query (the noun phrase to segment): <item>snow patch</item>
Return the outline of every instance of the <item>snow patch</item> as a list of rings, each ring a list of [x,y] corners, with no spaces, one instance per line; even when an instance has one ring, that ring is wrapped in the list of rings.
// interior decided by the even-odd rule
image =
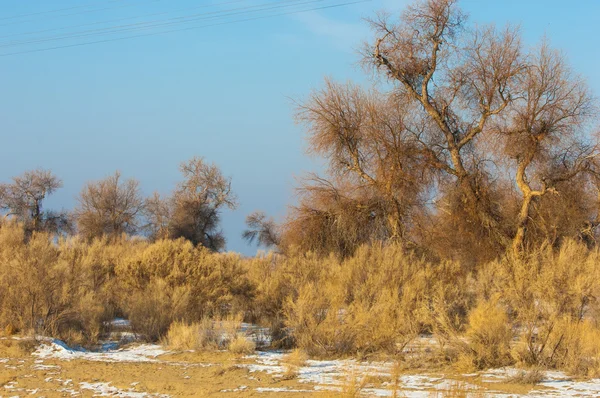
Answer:
[[[428,397],[432,394],[452,391],[458,386],[463,390],[475,395],[482,394],[499,398],[518,397],[577,397],[600,396],[600,379],[585,381],[574,381],[561,372],[547,371],[543,381],[526,395],[507,394],[491,389],[487,390],[475,384],[438,375],[410,374],[399,375],[398,384],[400,395],[407,397]],[[326,391],[341,391],[343,386],[352,377],[362,378],[366,376],[378,377],[391,379],[393,371],[393,364],[389,362],[363,362],[351,360],[308,360],[298,371],[298,381],[301,383],[314,384],[314,390],[295,390],[283,388],[257,388],[256,392],[309,392],[317,390]],[[255,363],[242,365],[248,368],[250,372],[263,372],[276,376],[283,376],[286,369],[284,362],[285,353],[281,351],[259,352],[246,358],[253,359]],[[514,368],[491,369],[481,374],[470,374],[466,377],[480,377],[483,382],[503,382],[522,371]],[[361,391],[368,396],[389,397],[394,395],[394,386],[392,382],[386,381],[381,384],[381,388],[365,388]]]
[[[143,392],[136,392],[131,389],[127,390],[122,390],[114,386],[112,386],[108,383],[101,382],[93,383],[81,382],[83,383],[79,383],[81,389],[94,391],[94,396],[103,396],[124,397],[133,398],[156,397],[166,398],[170,397],[169,395],[159,394],[150,394]]]
[[[156,357],[167,352],[160,345],[144,344],[118,349],[106,346],[99,352],[88,351],[81,348],[74,348],[70,347],[60,340],[55,339],[41,345],[32,355],[43,359],[52,358],[64,360],[80,359],[93,361],[114,362],[157,362]]]

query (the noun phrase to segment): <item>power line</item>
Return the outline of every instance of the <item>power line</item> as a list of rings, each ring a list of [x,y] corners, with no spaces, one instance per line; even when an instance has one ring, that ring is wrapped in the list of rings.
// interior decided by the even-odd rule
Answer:
[[[16,41],[0,43],[0,48],[4,48],[59,40],[63,40],[91,36],[120,33],[124,32],[149,29],[158,27],[189,23],[208,19],[221,18],[234,15],[265,11],[318,2],[326,1],[328,0],[310,0],[302,2],[299,0],[284,0],[271,5],[274,3],[265,3],[261,4],[207,12],[171,18],[142,22],[131,24],[119,25],[102,28],[69,33],[64,35],[52,36],[45,38]]]
[[[341,7],[361,3],[368,2],[372,0],[358,0],[355,1],[305,9],[255,17],[204,25],[189,27],[158,32],[153,32],[123,37],[106,39],[102,40],[59,46],[10,53],[0,54],[0,57],[4,57],[30,53],[50,51],[60,49],[84,46],[95,44],[118,41],[142,37],[152,36],[171,33],[224,25],[250,21],[255,20],[269,18],[286,15],[290,15],[313,11]]]
[[[182,8],[170,11],[164,11],[156,13],[145,14],[137,16],[128,17],[88,23],[68,26],[64,27],[52,28],[35,31],[16,33],[0,36],[0,39],[13,37],[34,35],[40,33],[44,33],[75,28],[119,22],[129,20],[168,14],[183,11],[188,11],[202,8],[213,7],[230,4],[243,2],[248,0],[233,0],[219,3],[207,4],[199,6],[193,7]]]
[[[84,14],[97,12],[121,8],[135,7],[141,4],[163,1],[164,0],[146,0],[135,3],[113,6],[81,11],[67,14],[62,14],[53,16],[53,18],[58,18]],[[0,24],[0,28],[1,27],[12,25],[25,23],[35,21],[35,20],[18,21],[10,22],[11,23]],[[120,1],[130,1],[128,0],[113,0],[108,3],[112,3]],[[39,14],[45,14],[49,12],[43,12]],[[77,8],[81,8],[79,7],[73,7],[70,9]],[[86,7],[91,7],[90,5]]]
[[[95,2],[93,3],[89,3],[82,5],[75,6],[64,8],[44,11],[32,13],[16,15],[14,16],[0,18],[0,21],[4,20],[8,20],[21,18],[25,17],[41,15],[47,14],[64,11],[67,11],[75,9],[91,7],[105,3],[106,2]],[[113,3],[121,1],[128,1],[126,0],[112,0],[107,3]]]

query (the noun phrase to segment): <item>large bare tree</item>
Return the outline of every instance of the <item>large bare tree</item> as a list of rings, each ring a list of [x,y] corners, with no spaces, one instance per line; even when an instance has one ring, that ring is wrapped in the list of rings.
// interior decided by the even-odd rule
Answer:
[[[527,69],[522,81],[522,94],[511,103],[509,121],[500,131],[506,136],[505,145],[505,153],[515,162],[515,180],[522,197],[512,249],[516,254],[522,250],[531,216],[531,206],[534,201],[549,193],[558,194],[559,184],[576,178],[580,173],[593,172],[598,148],[586,128],[594,111],[593,99],[585,82],[571,71],[562,55],[544,42],[535,53],[531,54]]]
[[[299,106],[297,118],[308,127],[309,151],[328,159],[330,175],[325,179],[318,177],[302,185],[300,205],[294,208],[282,238],[309,242],[308,247],[330,246],[332,251],[344,250],[372,239],[394,239],[406,243],[414,242],[437,254],[461,259],[476,258],[475,263],[488,260],[511,246],[516,253],[522,248],[530,221],[535,215],[538,232],[561,218],[557,206],[565,206],[569,200],[554,201],[547,193],[563,190],[567,195],[588,195],[595,169],[596,144],[586,130],[593,108],[590,94],[583,81],[570,71],[561,55],[545,44],[533,52],[523,46],[518,28],[469,25],[456,0],[419,0],[407,8],[397,21],[384,14],[371,21],[376,38],[363,51],[363,63],[375,73],[377,88],[366,89],[350,83],[340,84],[329,81]],[[569,211],[579,221],[590,218],[589,205],[571,205]],[[353,233],[347,228],[359,228],[368,235]],[[598,224],[594,219],[584,223],[588,229]],[[360,225],[349,225],[348,219],[361,220]]]
[[[465,29],[465,17],[458,7],[455,0],[427,0],[417,2],[403,13],[398,23],[393,23],[385,14],[371,22],[377,37],[374,43],[367,46],[364,59],[367,64],[375,67],[376,72],[383,74],[397,96],[416,104],[417,117],[421,118],[420,128],[411,128],[424,158],[428,160],[429,166],[453,178],[458,186],[474,220],[496,234],[503,230],[499,227],[500,219],[485,197],[486,187],[481,186],[477,165],[481,158],[476,151],[475,141],[486,129],[491,119],[503,113],[512,100],[520,78],[525,69],[518,30],[511,28],[499,30],[491,26]]]
[[[172,212],[170,200],[169,198],[163,198],[159,193],[155,192],[152,196],[146,199],[144,209],[144,214],[146,221],[145,229],[148,234],[150,239],[154,241],[162,239],[168,239],[170,235],[169,226],[171,219]]]

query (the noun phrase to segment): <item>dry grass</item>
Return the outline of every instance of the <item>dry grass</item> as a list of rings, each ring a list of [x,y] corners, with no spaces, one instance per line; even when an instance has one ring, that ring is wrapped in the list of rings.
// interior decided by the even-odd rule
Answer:
[[[293,366],[300,367],[304,366],[309,358],[305,351],[302,350],[297,348],[293,350],[285,356],[283,360],[284,362]]]
[[[239,355],[244,354],[248,355],[254,352],[256,348],[256,344],[251,340],[247,338],[244,334],[240,334],[238,333],[231,341],[229,344],[228,349],[231,352]]]
[[[246,353],[252,353],[255,349],[255,344],[239,332],[241,324],[241,315],[213,319],[206,317],[200,322],[189,324],[178,321],[172,323],[166,335],[163,339],[163,344],[174,350],[195,350],[226,349],[239,354]]]
[[[201,326],[198,324],[186,324],[182,322],[175,322],[171,324],[168,332],[164,339],[163,343],[171,349],[176,350],[198,350],[203,348],[201,336]]]
[[[545,376],[544,372],[539,369],[533,369],[528,371],[522,370],[507,380],[508,383],[518,384],[525,385],[535,385],[539,383],[543,380]]]
[[[241,353],[253,351],[250,343],[238,335],[242,319],[277,326],[273,344],[296,347],[309,356],[353,356],[364,359],[374,355],[404,356],[404,366],[441,367],[457,360],[458,367],[480,369],[512,364],[564,370],[580,376],[595,377],[600,374],[600,251],[569,240],[558,250],[547,245],[522,257],[509,256],[487,264],[473,274],[457,262],[429,261],[394,244],[362,246],[353,256],[343,259],[293,251],[284,256],[269,254],[246,260],[235,255],[211,253],[181,240],[150,243],[127,238],[87,242],[75,238],[57,241],[49,234],[35,234],[26,240],[22,226],[5,222],[0,228],[0,329],[6,334],[42,334],[66,340],[73,345],[92,345],[103,336],[114,314],[129,318],[135,332],[151,340],[162,339],[176,350],[229,349]],[[409,354],[404,349],[421,333],[432,334],[440,343],[438,349]]]
[[[486,397],[486,393],[478,389],[474,389],[469,387],[465,382],[457,381],[452,381],[450,385],[449,389],[444,391],[434,391],[430,392],[429,396],[433,398],[482,398]]]
[[[326,397],[357,398],[362,397],[364,389],[367,387],[368,381],[367,377],[362,377],[356,374],[355,370],[350,370],[346,372],[346,378],[345,382],[341,385],[340,390],[335,392],[331,391],[325,394]]]
[[[456,365],[460,370],[467,371],[497,367],[500,367],[511,363],[512,359],[510,355],[510,345],[513,335],[511,326],[507,315],[504,309],[500,307],[498,303],[494,301],[482,301],[472,310],[469,316],[469,322],[466,334],[466,342],[461,342],[459,359]]]
[[[283,366],[285,367],[285,371],[283,375],[283,380],[289,380],[297,378],[301,367],[303,367],[308,359],[308,355],[304,351],[300,349],[295,349],[283,357]]]

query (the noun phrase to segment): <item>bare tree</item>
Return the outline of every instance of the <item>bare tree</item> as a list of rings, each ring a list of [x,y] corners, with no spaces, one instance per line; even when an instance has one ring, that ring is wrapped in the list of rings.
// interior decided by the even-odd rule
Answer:
[[[476,221],[495,234],[501,231],[499,217],[486,200],[486,188],[477,184],[484,180],[477,177],[477,164],[481,158],[476,152],[475,140],[484,132],[492,118],[503,113],[511,102],[520,77],[525,69],[518,30],[509,28],[500,31],[493,27],[476,28],[472,30],[464,30],[465,17],[457,6],[455,0],[423,0],[408,8],[397,24],[393,24],[387,16],[383,15],[371,22],[377,37],[374,44],[367,46],[364,60],[366,64],[374,66],[377,72],[382,72],[393,87],[395,94],[418,106],[416,116],[423,120],[416,125],[423,128],[411,128],[424,158],[428,160],[429,166],[453,178],[457,183],[464,197],[464,201]]]
[[[549,193],[557,194],[560,183],[574,179],[581,173],[591,171],[594,158],[598,153],[598,146],[585,134],[585,127],[594,110],[592,98],[584,81],[578,77],[569,69],[563,56],[549,47],[547,43],[543,43],[537,53],[532,54],[530,63],[522,82],[522,95],[511,104],[509,124],[500,130],[506,137],[505,152],[516,164],[515,180],[522,196],[516,231],[512,245],[513,251],[517,253],[522,250],[531,216],[532,202]]]
[[[332,184],[320,178],[311,178],[316,184],[314,188],[322,194],[337,185],[353,186],[353,191],[363,197],[368,190],[370,196],[376,196],[387,225],[387,238],[402,241],[408,241],[407,231],[412,211],[421,204],[423,194],[431,177],[426,161],[422,156],[419,145],[406,128],[412,122],[410,105],[394,95],[387,95],[374,90],[366,91],[351,83],[344,85],[326,81],[325,89],[316,92],[298,108],[297,119],[308,126],[310,150],[314,153],[325,157],[329,162],[329,173],[338,183]],[[310,190],[310,186],[304,185],[303,190]]]
[[[31,232],[34,231],[47,230],[55,232],[67,227],[68,221],[66,213],[62,212],[58,213],[49,211],[44,211],[43,206],[44,200],[58,189],[62,187],[62,181],[49,170],[37,169],[38,170],[27,171],[21,175],[13,178],[12,183],[6,183],[0,184],[0,211],[4,212],[6,217],[12,216],[24,224],[26,229]]]
[[[151,239],[154,240],[166,239],[170,237],[169,224],[171,220],[171,212],[172,212],[170,200],[169,198],[162,198],[158,193],[154,193],[150,198],[146,199],[144,209],[144,213],[147,223],[145,227]]]
[[[79,233],[88,238],[94,238],[104,236],[119,236],[123,234],[134,234],[138,232],[140,227],[140,217],[144,208],[144,201],[140,193],[138,180],[130,179],[122,181],[120,171],[100,181],[87,183],[78,197],[78,205],[75,212]]]
[[[223,249],[225,245],[225,239],[219,227],[221,210],[225,207],[232,209],[237,208],[237,200],[231,189],[231,179],[224,176],[216,165],[207,163],[199,156],[181,164],[180,169],[184,177],[184,181],[176,189],[171,200],[171,220],[169,228],[171,238],[183,237],[196,245],[200,244],[214,251]]]

